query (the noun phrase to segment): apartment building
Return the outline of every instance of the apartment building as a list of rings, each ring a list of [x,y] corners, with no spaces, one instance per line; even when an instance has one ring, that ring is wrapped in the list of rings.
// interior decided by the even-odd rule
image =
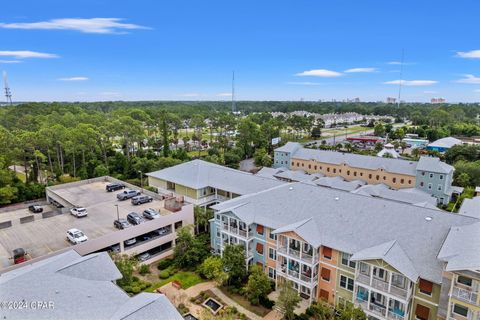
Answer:
[[[428,157],[421,157],[419,161],[413,161],[378,157],[339,152],[304,148],[301,144],[292,141],[274,150],[274,168],[284,167],[294,170],[302,170],[308,173],[321,173],[327,176],[340,176],[347,180],[362,180],[369,184],[384,184],[394,189],[411,188],[415,187],[435,196],[439,203],[446,204],[450,201],[453,193],[458,192],[452,185],[454,168],[436,158]]]
[[[269,277],[279,283],[287,278],[305,301],[310,302],[321,299],[333,305],[352,303],[362,308],[370,319],[395,320],[412,319],[431,320],[438,319],[479,320],[479,315],[480,220],[472,217],[450,214],[436,210],[317,186],[311,182],[297,182],[246,195],[214,205],[215,215],[211,222],[211,246],[220,255],[227,244],[238,244],[244,246],[247,265],[257,264],[262,266]]]
[[[146,174],[148,177],[148,184],[157,188],[160,193],[172,193],[178,195],[184,196],[186,201],[197,205],[206,206],[222,201],[234,198],[248,193],[261,191],[285,183],[276,179],[253,175],[253,174],[200,160],[193,160],[179,165]]]

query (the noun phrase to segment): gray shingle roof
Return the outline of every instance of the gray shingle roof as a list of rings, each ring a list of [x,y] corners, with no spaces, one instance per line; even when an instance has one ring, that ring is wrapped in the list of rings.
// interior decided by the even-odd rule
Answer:
[[[346,191],[353,191],[362,186],[366,184],[366,182],[361,180],[346,181],[346,180],[339,176],[335,177],[323,177],[313,181],[316,185]]]
[[[438,255],[438,258],[447,262],[446,269],[448,271],[456,271],[467,270],[480,272],[480,221],[474,224],[452,227],[449,232],[443,245]]]
[[[345,252],[353,254],[362,250],[390,241],[395,240],[409,258],[420,277],[438,283],[442,282],[442,263],[436,257],[448,232],[451,227],[471,224],[478,220],[472,218],[387,200],[359,195],[327,188],[320,188],[309,183],[299,182],[278,186],[269,190],[236,198],[213,206],[213,208],[222,212],[231,212],[247,223],[258,223],[274,229],[280,228],[311,218],[311,220],[296,227],[296,233],[315,246],[324,245]]]
[[[464,215],[477,218],[480,219],[480,196],[479,198],[478,196],[471,199],[464,199],[458,213]]]
[[[375,185],[365,185],[355,190],[351,191],[353,193],[360,194],[368,196],[377,197],[412,204],[419,204],[420,206],[424,206],[424,204],[429,204],[436,208],[437,199],[432,195],[420,190],[415,188],[403,189],[394,190],[383,184],[379,184]]]
[[[401,247],[396,240],[392,240],[369,248],[364,249],[352,255],[351,260],[355,261],[381,259],[413,281],[416,282],[419,276],[412,263],[409,258]]]
[[[194,160],[154,172],[148,173],[147,176],[169,181],[195,189],[199,189],[207,187],[212,187],[242,195],[253,192],[257,192],[263,190],[282,184],[282,182],[277,180],[254,175],[250,173],[241,171],[200,160]]]
[[[421,171],[425,171],[441,173],[447,174],[454,170],[454,167],[451,166],[443,162],[438,158],[434,157],[422,156],[419,161],[417,166],[417,170]]]
[[[0,301],[24,301],[28,304],[33,301],[53,302],[53,309],[34,310],[30,308],[17,310],[0,310],[0,318],[12,319],[147,319],[140,317],[119,317],[119,312],[129,305],[129,310],[141,313],[144,309],[149,315],[149,319],[183,319],[173,306],[160,295],[156,295],[161,304],[154,305],[148,304],[140,297],[131,298],[112,281],[122,277],[107,253],[97,253],[82,257],[74,250],[70,250],[37,262],[26,262],[17,269],[4,273],[0,277]]]
[[[399,159],[386,158],[362,155],[332,151],[320,150],[314,149],[300,148],[295,152],[293,157],[305,160],[310,160],[312,159],[321,162],[337,165],[346,164],[351,167],[368,169],[372,170],[383,169],[387,172],[410,175],[415,175],[415,170],[418,162]]]
[[[302,148],[302,145],[300,143],[294,142],[287,142],[286,144],[280,147],[275,149],[275,151],[291,153],[291,152],[295,152],[297,149]]]

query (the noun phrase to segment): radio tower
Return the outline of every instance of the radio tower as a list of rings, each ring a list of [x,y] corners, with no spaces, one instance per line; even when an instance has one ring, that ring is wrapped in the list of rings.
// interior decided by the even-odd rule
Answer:
[[[234,71],[232,71],[232,113],[236,113],[237,109],[236,111],[235,94],[235,78]]]
[[[3,74],[4,86],[4,90],[7,103],[8,104],[12,105],[12,95],[10,89],[8,85],[8,79],[7,74],[4,70]]]

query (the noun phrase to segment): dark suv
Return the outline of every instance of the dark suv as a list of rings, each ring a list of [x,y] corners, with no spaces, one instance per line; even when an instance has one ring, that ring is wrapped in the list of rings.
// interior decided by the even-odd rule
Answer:
[[[144,219],[139,215],[135,212],[132,212],[128,214],[127,217],[128,222],[133,225],[138,225],[144,222]]]
[[[120,183],[111,183],[106,185],[106,191],[109,192],[120,190],[125,188],[125,185],[124,185]]]

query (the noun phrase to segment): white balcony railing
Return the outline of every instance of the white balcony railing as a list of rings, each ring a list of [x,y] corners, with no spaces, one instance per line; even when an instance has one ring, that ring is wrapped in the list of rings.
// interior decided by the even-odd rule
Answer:
[[[477,304],[478,298],[478,293],[468,290],[455,286],[453,288],[452,294],[454,297],[472,304]]]
[[[369,310],[373,313],[380,316],[385,317],[386,315],[386,307],[384,306],[378,305],[374,303],[370,303]]]
[[[405,317],[401,315],[390,310],[388,312],[388,319],[395,320],[404,320]]]
[[[382,291],[387,292],[388,292],[388,286],[389,286],[388,282],[386,282],[382,280],[374,278],[372,280],[372,287],[373,287]]]

